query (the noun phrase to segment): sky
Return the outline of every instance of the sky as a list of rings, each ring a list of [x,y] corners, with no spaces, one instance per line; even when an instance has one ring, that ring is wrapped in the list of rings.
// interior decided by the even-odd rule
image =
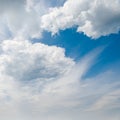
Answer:
[[[120,46],[120,0],[0,0],[0,119],[3,120],[74,120],[120,120]]]

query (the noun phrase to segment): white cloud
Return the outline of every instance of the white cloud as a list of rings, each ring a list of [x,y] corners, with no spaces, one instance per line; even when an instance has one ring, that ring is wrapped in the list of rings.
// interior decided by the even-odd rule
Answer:
[[[17,79],[22,80],[27,80],[27,81],[38,78],[45,79],[49,79],[58,77],[62,74],[66,72],[67,72],[67,68],[69,70],[74,63],[72,60],[73,59],[67,58],[65,56],[64,49],[54,46],[51,47],[43,44],[39,43],[32,44],[27,41],[9,40],[7,40],[1,43],[1,52],[2,52],[0,57],[1,61],[1,67],[3,66],[5,73],[7,73],[7,75],[9,75]],[[63,68],[64,65],[64,70]]]
[[[109,92],[101,97],[92,107],[90,110],[100,110],[104,108],[105,109],[112,109],[119,108],[120,106],[119,99],[120,101],[120,89],[116,90],[111,91],[113,92]],[[115,86],[120,85],[120,83],[119,83]]]
[[[90,117],[96,119],[100,116],[99,119],[110,119],[108,115],[99,114],[99,110],[107,111],[109,114],[109,106],[119,112],[119,89],[117,86],[119,85],[119,81],[113,83],[114,78],[119,78],[119,74],[116,73],[112,74],[104,73],[93,78],[88,79],[84,79],[83,77],[94,63],[97,57],[102,50],[101,49],[97,49],[84,57],[77,63],[72,59],[65,56],[65,49],[55,46],[51,46],[45,45],[41,43],[32,43],[28,40],[22,38],[35,38],[40,37],[43,30],[47,30],[56,33],[60,29],[64,29],[78,25],[78,31],[83,32],[89,36],[95,38],[100,36],[109,34],[113,32],[118,32],[119,26],[119,3],[117,3],[117,0],[112,4],[113,0],[107,1],[96,1],[91,2],[87,0],[75,0],[77,1],[69,0],[66,1],[63,7],[52,8],[49,14],[43,15],[48,12],[49,7],[55,6],[50,1],[47,5],[47,0],[43,1],[44,0],[20,0],[22,1],[16,0],[3,0],[5,1],[0,0],[0,41],[0,63],[0,119],[5,120],[10,120],[8,119],[17,120],[37,120],[41,119],[46,120],[57,120],[61,119],[66,120],[81,119],[88,120]],[[119,114],[117,114],[115,119],[115,116],[111,116],[111,120],[116,120],[119,118]],[[63,3],[64,0],[62,0],[56,5],[58,6]],[[102,17],[100,6],[104,12],[104,14]],[[107,80],[111,80],[106,82],[106,84],[102,84]],[[117,106],[113,105],[117,102]],[[112,14],[107,14],[111,12],[112,9]],[[10,38],[10,41],[5,39]],[[105,24],[109,22],[110,26],[107,24]],[[41,16],[42,18],[42,24],[41,21]],[[118,28],[115,26],[118,25]]]
[[[66,57],[64,49],[54,46],[49,46],[39,43],[35,43],[33,44],[26,40],[19,40],[13,39],[15,40],[6,40],[0,43],[0,49],[0,92],[0,119],[6,120],[10,119],[17,120],[22,119],[29,120],[33,119],[37,120],[41,119],[45,120],[50,119],[63,119],[68,120],[84,118],[86,120],[90,117],[85,117],[86,115],[91,116],[91,114],[94,119],[95,115],[92,113],[85,112],[98,104],[98,98],[102,98],[104,104],[108,99],[103,99],[104,96],[109,94],[110,90],[112,90],[108,87],[115,88],[116,85],[112,83],[107,86],[107,84],[102,85],[105,80],[114,77],[111,73],[107,74],[105,73],[95,78],[91,78],[90,80],[83,79],[83,77],[89,69],[93,64],[96,58],[101,51],[101,49],[97,49],[84,57],[78,62],[80,63],[76,63],[71,59]],[[114,97],[114,102],[119,97]],[[96,110],[96,115],[101,116]],[[99,109],[104,110],[104,106]],[[97,92],[95,90],[97,86]],[[95,103],[96,105],[92,104]]]
[[[120,28],[120,10],[119,6],[120,4],[119,0],[100,0],[102,1],[94,0],[93,1],[87,0],[71,0],[55,2],[54,0],[50,1],[44,0],[20,0],[22,1],[15,0],[14,2],[11,0],[3,0],[5,1],[0,1],[0,18],[1,16],[0,23],[0,40],[8,39],[17,37],[30,38],[30,39],[37,38],[41,38],[43,30],[46,30],[52,32],[52,35],[56,33],[60,30],[62,30],[76,26],[77,26],[77,30],[78,32],[82,32],[88,36],[94,38],[99,38],[97,37],[108,35],[112,33],[118,33]],[[60,7],[63,3],[64,1],[64,5]]]
[[[46,99],[48,100],[52,99],[52,96],[44,95],[45,94],[42,95],[44,87],[48,84],[52,82],[56,81],[66,74],[71,70],[75,63],[72,59],[65,57],[64,49],[54,46],[49,46],[39,43],[32,44],[26,40],[17,40],[13,39],[15,40],[4,40],[0,45],[0,53],[1,51],[0,58],[0,102],[1,109],[0,112],[1,119],[3,118],[1,117],[10,116],[5,119],[11,118],[15,119],[17,117],[17,113],[19,118],[21,112],[22,115],[26,110],[26,115],[30,111],[34,113],[34,109],[38,109],[38,112],[42,111],[42,108],[37,108],[37,106],[42,107],[46,106],[45,104],[47,103]],[[29,111],[29,107],[24,108],[24,104],[28,105],[32,107],[33,108]],[[35,108],[33,107],[35,104]],[[14,115],[15,113],[16,117]]]
[[[42,37],[42,33],[43,31],[41,27],[41,16],[46,13],[47,13],[48,9],[53,6],[54,0],[50,1],[44,0],[19,0],[21,1],[15,0],[0,0],[0,35],[0,40],[11,39],[15,38],[16,37],[21,37],[25,39],[29,39],[40,38]],[[59,4],[58,5],[64,2],[62,1],[57,3]]]
[[[30,39],[37,38],[41,38],[42,36],[42,32],[40,22],[40,17],[48,10],[49,6],[47,3],[42,0],[37,1],[29,0],[22,0],[18,1],[18,0],[0,0],[0,34],[0,40],[3,40],[17,37],[30,38]]]
[[[120,29],[120,4],[119,0],[100,0],[102,1],[96,0],[67,0],[62,7],[59,7],[51,8],[48,14],[42,16],[42,28],[46,30],[51,31],[53,35],[54,34],[56,33],[60,30],[64,30],[64,29],[72,27],[77,26],[77,30],[78,32],[82,32],[88,36],[93,38],[97,38],[101,36],[105,36],[110,34],[113,33],[118,33]]]

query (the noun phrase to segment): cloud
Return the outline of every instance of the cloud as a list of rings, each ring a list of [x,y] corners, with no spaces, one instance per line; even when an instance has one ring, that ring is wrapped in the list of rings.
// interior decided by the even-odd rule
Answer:
[[[54,46],[48,46],[41,43],[34,43],[34,44],[27,40],[22,40],[14,39],[12,40],[4,40],[0,45],[0,89],[0,118],[4,120],[12,119],[17,120],[21,119],[30,120],[34,119],[36,120],[43,119],[43,120],[52,119],[54,120],[57,119],[69,120],[82,118],[86,120],[90,119],[86,116],[85,118],[86,114],[92,118],[99,116],[100,116],[99,110],[110,111],[105,109],[104,110],[104,106],[107,102],[107,109],[110,104],[114,104],[118,99],[117,95],[118,95],[119,88],[115,87],[120,84],[113,82],[114,75],[119,78],[113,71],[111,75],[111,73],[107,72],[95,77],[91,78],[83,78],[83,77],[95,62],[98,56],[102,50],[101,48],[95,50],[85,56],[76,64],[72,59],[65,56],[65,52],[63,48],[61,48]],[[98,104],[102,104],[101,106],[98,110]],[[120,107],[118,106],[114,106],[115,109]],[[113,99],[109,98],[109,96],[113,96]],[[108,119],[107,114],[104,118]],[[105,85],[106,78],[108,80]],[[98,102],[102,100],[102,103]],[[103,116],[99,118],[103,119]],[[95,111],[96,116],[94,114]],[[92,111],[94,112],[87,112]]]
[[[15,0],[14,2],[11,0],[3,0],[5,1],[0,1],[0,18],[1,16],[0,23],[0,40],[11,39],[15,38],[16,37],[22,37],[26,39],[42,38],[42,32],[45,30],[52,32],[52,34],[56,34],[60,30],[64,30],[68,28],[75,27],[77,27],[77,32],[82,32],[88,36],[93,38],[97,38],[101,36],[105,36],[110,34],[113,33],[118,33],[120,28],[120,14],[120,10],[119,6],[120,4],[119,0],[115,0],[115,1],[111,0],[107,1],[107,0],[96,1],[96,0],[92,1],[88,0],[81,1],[83,0],[69,0],[65,1],[65,0],[55,2],[54,0],[49,1],[45,0],[20,0],[22,1]]]
[[[112,0],[108,1],[104,0],[100,1],[95,1],[91,2],[87,0],[82,1],[80,0],[72,1],[74,0],[67,0],[66,2],[62,0],[58,3],[56,3],[52,0],[49,2],[46,0],[20,0],[22,1],[14,0],[3,0],[5,1],[0,0],[0,47],[0,119],[5,120],[10,120],[8,119],[17,120],[37,120],[41,119],[46,120],[57,120],[61,119],[65,120],[82,119],[86,120],[90,119],[101,119],[118,120],[119,116],[120,107],[119,100],[120,99],[119,94],[120,93],[119,86],[120,85],[119,78],[120,77],[118,72],[112,70],[111,72],[108,70],[105,72],[91,78],[84,78],[84,76],[94,64],[97,60],[97,58],[101,52],[102,52],[103,48],[98,48],[81,58],[79,62],[75,62],[72,58],[66,57],[64,49],[56,46],[50,46],[40,43],[32,43],[29,39],[40,38],[44,29],[52,32],[54,34],[60,30],[63,30],[70,27],[77,26],[77,32],[84,32],[88,36],[95,38],[112,33],[119,32],[119,1],[114,1]],[[112,115],[107,114],[113,112],[113,108],[116,112],[116,114]],[[62,7],[59,6],[65,2]],[[49,8],[52,10],[48,13]],[[57,7],[53,7],[57,5]],[[103,14],[101,14],[101,10]]]
[[[0,0],[0,35],[0,40],[12,39],[16,37],[18,38],[21,37],[25,39],[29,39],[40,38],[42,37],[42,33],[43,31],[41,27],[41,16],[47,13],[48,9],[53,6],[53,2],[55,7],[56,4],[58,6],[63,3],[64,0],[55,4],[54,0],[50,1],[44,0],[23,0],[17,1],[19,0],[14,0],[14,3],[13,0]]]
[[[27,41],[7,40],[6,40],[1,43],[1,54],[0,58],[1,62],[1,66],[3,66],[3,73],[8,73],[6,74],[13,77],[16,79],[26,81],[30,81],[30,80],[39,78],[44,79],[49,79],[58,77],[62,74],[68,71],[66,70],[70,68],[75,64],[73,60],[65,57],[64,49],[54,46],[51,47],[40,43],[31,44],[31,43]],[[59,56],[59,61],[58,59]],[[63,68],[64,65],[64,70]]]
[[[111,70],[107,70],[107,71],[96,76],[97,77],[87,78],[86,81],[85,80],[84,85],[86,82],[86,90],[84,91],[87,97],[88,96],[91,94],[94,97],[95,95],[95,99],[93,98],[92,104],[91,102],[90,105],[86,110],[90,111],[94,111],[98,110],[99,111],[103,111],[108,110],[108,111],[112,109],[119,109],[120,107],[119,102],[118,102],[120,98],[119,93],[120,88],[119,90],[120,83],[119,80],[119,72],[115,70],[116,71]],[[97,91],[93,91],[96,89],[97,89]],[[92,88],[90,91],[90,87]],[[87,91],[88,89],[89,91],[89,92]]]
[[[48,14],[42,16],[42,28],[48,31],[52,32],[52,34],[54,34],[58,32],[60,30],[64,30],[72,27],[77,26],[77,32],[82,32],[88,36],[93,38],[97,38],[101,36],[105,36],[110,34],[113,33],[118,33],[120,29],[120,7],[119,9],[120,4],[119,0],[100,0],[102,1],[96,0],[75,0],[77,1],[72,0],[68,0],[62,5],[64,6],[51,8]]]
[[[42,105],[44,109],[45,103],[46,105],[48,99],[52,99],[52,94],[49,98],[48,94],[47,97],[43,92],[44,87],[48,84],[52,82],[56,81],[66,74],[71,70],[75,63],[72,59],[65,57],[65,52],[63,48],[61,48],[54,46],[49,46],[39,43],[37,43],[33,44],[26,40],[19,40],[13,39],[15,40],[4,40],[0,45],[0,53],[1,51],[0,58],[0,88],[0,99],[1,103],[0,104],[1,108],[0,113],[1,119],[4,119],[5,116],[10,116],[5,119],[10,118],[17,119],[22,116],[21,115],[19,115],[24,113],[28,115],[27,112],[33,112],[34,114],[34,110],[38,109],[38,112],[42,111],[42,108],[37,108],[37,106],[42,107]],[[30,106],[25,108],[24,105],[27,106]],[[31,107],[31,110],[29,110],[29,107]],[[35,104],[35,109],[34,107]]]
[[[0,0],[0,34],[0,40],[11,39],[15,38],[16,37],[22,37],[27,39],[40,38],[42,37],[42,32],[40,22],[40,17],[47,11],[50,6],[51,5],[47,4],[48,3],[42,0],[36,1],[38,0],[23,0],[17,1],[19,0],[14,0],[14,3],[13,0]]]

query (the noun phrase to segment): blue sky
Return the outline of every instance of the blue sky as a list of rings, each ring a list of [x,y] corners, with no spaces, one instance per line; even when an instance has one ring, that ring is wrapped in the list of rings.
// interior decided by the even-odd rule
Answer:
[[[50,0],[4,0],[0,0],[0,74],[0,119],[3,120],[58,120],[99,120],[120,120],[120,69],[120,46],[120,0]]]
[[[90,71],[92,70],[89,75],[92,75],[99,74],[97,73],[105,70],[109,68],[114,66],[117,70],[118,69],[120,68],[115,64],[119,64],[120,59],[120,55],[118,51],[120,51],[120,43],[119,38],[120,40],[120,34],[112,34],[107,36],[101,37],[97,39],[92,39],[89,37],[88,37],[82,33],[78,33],[76,32],[76,28],[71,28],[73,29],[68,29],[64,31],[60,31],[57,35],[53,36],[51,36],[51,33],[45,32],[42,39],[36,39],[32,41],[35,42],[41,42],[48,45],[55,45],[61,47],[65,49],[65,52],[66,56],[73,58],[75,61],[79,61],[84,55],[95,49],[99,47],[103,47],[104,49],[102,53],[100,54],[99,59],[98,61]]]

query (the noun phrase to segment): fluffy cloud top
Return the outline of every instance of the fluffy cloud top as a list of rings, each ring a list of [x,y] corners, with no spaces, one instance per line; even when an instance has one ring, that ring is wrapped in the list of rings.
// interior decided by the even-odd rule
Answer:
[[[105,36],[110,34],[113,33],[118,33],[120,29],[120,1],[118,0],[96,0],[67,0],[62,7],[59,7],[51,8],[49,13],[45,15],[42,16],[42,28],[46,30],[51,31],[53,35],[54,34],[56,33],[60,30],[64,30],[64,29],[72,27],[77,26],[77,30],[78,32],[82,32],[88,36],[93,38],[97,38],[101,36]]]
[[[52,35],[56,33],[60,30],[64,30],[75,26],[76,27],[78,32],[82,32],[88,36],[93,38],[97,38],[101,36],[105,36],[110,34],[113,33],[118,33],[120,29],[120,7],[119,9],[120,4],[119,0],[100,0],[102,1],[96,0],[69,0],[65,1],[63,0],[56,3],[54,0],[48,2],[47,0],[25,0],[17,1],[19,0],[14,0],[14,2],[11,0],[3,0],[5,1],[0,1],[0,18],[1,16],[0,23],[0,40],[8,39],[16,37],[30,38],[30,39],[43,37],[42,36],[42,32],[45,30],[52,32]],[[63,3],[64,1],[64,6],[59,6],[63,4]]]
[[[90,118],[85,116],[90,114],[91,118],[94,118],[100,115],[99,111],[104,111],[102,114],[109,111],[109,108],[119,109],[119,88],[116,87],[120,84],[119,82],[113,82],[115,76],[118,80],[119,76],[112,72],[104,73],[100,75],[95,78],[85,79],[83,77],[92,65],[94,61],[98,55],[101,51],[99,48],[84,57],[78,62],[80,63],[76,63],[71,59],[66,57],[64,49],[54,46],[48,46],[40,43],[36,43],[32,44],[32,43],[26,40],[19,40],[13,39],[15,40],[4,40],[0,45],[0,109],[0,119],[7,120],[11,119],[15,120],[19,120],[23,119],[26,120],[30,120],[34,119],[37,120],[41,119],[46,120],[51,119],[55,120],[57,119],[70,120],[75,119],[77,120],[81,118],[87,120]],[[99,118],[104,120],[110,118],[107,116]],[[103,85],[105,83],[106,79],[110,81]],[[96,116],[93,114],[96,110]],[[116,120],[119,116],[117,113]],[[97,92],[95,90],[97,86]],[[113,104],[116,103],[117,105]]]
[[[74,63],[71,58],[66,58],[64,53],[64,49],[54,46],[51,47],[40,43],[33,44],[27,41],[23,41],[9,40],[8,41],[4,41],[1,45],[0,66],[3,68],[1,72],[4,73],[8,73],[6,74],[15,78],[13,79],[25,81],[29,81],[33,79],[44,79],[43,81],[53,78],[55,79],[60,76],[67,72],[74,64]],[[63,68],[64,66],[64,70]]]
[[[0,40],[9,39],[17,37],[21,37],[29,39],[37,38],[41,38],[42,35],[40,34],[42,33],[41,26],[41,21],[40,19],[42,15],[46,13],[46,12],[49,8],[51,5],[45,1],[43,0],[18,0],[0,0],[0,34]]]

